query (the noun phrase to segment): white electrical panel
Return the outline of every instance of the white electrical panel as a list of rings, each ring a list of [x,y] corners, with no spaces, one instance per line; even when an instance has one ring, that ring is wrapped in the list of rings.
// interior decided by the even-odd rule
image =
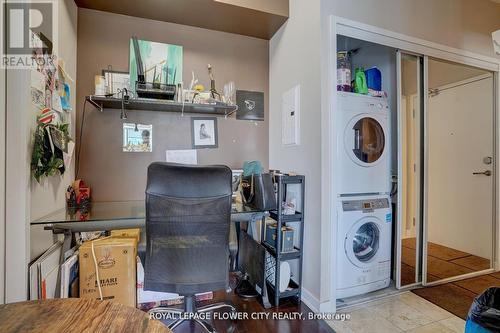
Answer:
[[[286,146],[299,145],[300,143],[300,122],[299,124],[300,116],[300,86],[298,85],[283,93],[282,98],[282,144]]]

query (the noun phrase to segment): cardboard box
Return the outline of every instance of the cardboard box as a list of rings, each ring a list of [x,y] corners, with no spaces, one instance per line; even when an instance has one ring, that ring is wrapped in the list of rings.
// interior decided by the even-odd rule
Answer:
[[[138,244],[140,241],[140,235],[141,231],[140,228],[135,228],[133,229],[125,229],[113,230],[109,233],[111,237],[130,238],[135,238]]]
[[[100,299],[96,275],[96,271],[94,259],[92,252],[92,242],[94,245],[94,250],[102,293],[103,299],[115,301],[126,305],[135,307],[136,303],[136,254],[137,242],[135,238],[121,238],[107,237],[83,243],[79,250],[80,271],[79,275],[80,287],[80,297],[87,298]]]
[[[139,257],[137,257],[137,308],[144,311],[148,311],[153,308],[160,307],[167,307],[177,305],[183,304],[183,297],[176,293],[159,292],[151,291],[144,291],[144,268],[141,261]],[[213,292],[205,292],[207,293],[196,294],[196,300],[198,301],[209,300],[213,299]]]

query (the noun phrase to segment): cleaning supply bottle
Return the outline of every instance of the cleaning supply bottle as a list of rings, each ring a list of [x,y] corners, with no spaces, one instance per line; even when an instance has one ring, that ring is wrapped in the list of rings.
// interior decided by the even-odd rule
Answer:
[[[349,52],[347,51],[338,51],[337,54],[337,91],[344,91],[351,92],[351,66]]]
[[[355,69],[354,92],[356,93],[363,94],[367,94],[368,92],[366,77],[363,67],[359,67]]]

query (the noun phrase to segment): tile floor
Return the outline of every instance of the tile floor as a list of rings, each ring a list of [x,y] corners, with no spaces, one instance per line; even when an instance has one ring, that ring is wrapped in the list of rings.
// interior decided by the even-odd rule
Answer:
[[[410,292],[405,292],[397,295],[340,310],[338,312],[350,314],[350,320],[342,321],[330,321],[326,322],[338,333],[363,333],[367,332],[378,333],[404,332],[419,333],[463,333],[464,329],[465,321],[449,312]]]

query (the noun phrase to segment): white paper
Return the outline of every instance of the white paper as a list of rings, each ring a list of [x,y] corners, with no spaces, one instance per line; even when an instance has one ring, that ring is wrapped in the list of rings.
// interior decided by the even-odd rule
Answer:
[[[75,144],[73,141],[69,141],[67,146],[68,152],[63,152],[63,157],[65,169],[66,167],[68,170],[71,163],[72,157],[74,152]]]
[[[52,109],[58,112],[63,112],[63,110],[61,102],[61,98],[58,92],[54,92],[52,95]]]
[[[184,164],[197,164],[197,150],[193,149],[188,149],[190,150],[167,150],[166,153],[166,160],[167,162]]]
[[[37,107],[42,108],[45,106],[45,78],[42,73],[35,70],[31,70],[31,88],[30,86],[31,94],[31,98],[32,104],[36,105]]]

